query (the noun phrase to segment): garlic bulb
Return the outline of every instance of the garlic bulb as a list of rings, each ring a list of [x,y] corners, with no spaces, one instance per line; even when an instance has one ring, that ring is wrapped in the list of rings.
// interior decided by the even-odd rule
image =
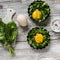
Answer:
[[[27,19],[25,15],[21,14],[20,13],[17,17],[17,22],[18,20],[19,25],[24,27],[28,25]]]

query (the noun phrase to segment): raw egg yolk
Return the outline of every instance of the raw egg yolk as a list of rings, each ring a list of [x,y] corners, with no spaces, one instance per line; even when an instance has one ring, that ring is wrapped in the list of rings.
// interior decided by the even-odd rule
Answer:
[[[41,11],[37,9],[32,13],[32,18],[35,19],[40,19],[42,15]]]
[[[42,43],[43,41],[43,36],[44,35],[40,34],[37,33],[35,37],[35,41],[38,43]]]

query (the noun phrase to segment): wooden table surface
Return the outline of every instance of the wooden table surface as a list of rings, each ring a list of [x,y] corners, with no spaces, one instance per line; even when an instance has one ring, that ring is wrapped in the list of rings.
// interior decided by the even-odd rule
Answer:
[[[6,14],[6,9],[8,8],[12,8],[16,10],[16,15],[14,17],[14,21],[16,21],[16,16],[19,14],[23,14],[27,16],[28,20],[28,29],[24,29],[19,26],[18,27],[19,32],[16,45],[15,50],[16,56],[12,57],[10,56],[8,51],[6,51],[0,44],[0,60],[41,60],[41,58],[55,58],[56,60],[60,60],[60,34],[58,34],[52,31],[50,27],[50,24],[54,17],[59,16],[60,16],[60,0],[43,0],[46,1],[48,3],[51,9],[51,13],[49,19],[48,17],[49,22],[48,20],[47,24],[48,25],[44,24],[47,25],[42,27],[46,28],[49,32],[51,40],[51,42],[45,49],[39,50],[32,49],[28,44],[27,41],[27,35],[28,31],[34,27],[39,26],[35,24],[29,17],[27,12],[28,6],[33,0],[22,0],[24,1],[16,0],[0,0],[0,5],[4,6],[3,7],[3,9],[0,9],[0,17],[2,17],[3,18]]]

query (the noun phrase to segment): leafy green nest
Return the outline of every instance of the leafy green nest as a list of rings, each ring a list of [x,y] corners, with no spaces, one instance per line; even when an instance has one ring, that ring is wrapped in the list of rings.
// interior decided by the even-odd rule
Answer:
[[[18,33],[18,30],[16,25],[14,21],[12,21],[7,24],[3,23],[1,17],[0,19],[0,43],[6,48],[7,48],[11,55],[14,55],[14,48],[12,46],[13,42],[14,43]]]
[[[48,31],[42,27],[37,28],[39,27],[34,27],[36,28],[31,28],[33,29],[29,31],[28,34],[27,38],[28,44],[32,47],[36,49],[41,49],[46,47],[50,41],[50,36]],[[43,35],[43,42],[42,43],[38,43],[36,42],[34,36],[38,33],[39,33]]]
[[[50,13],[50,8],[48,4],[44,1],[35,1],[29,5],[28,9],[28,13],[30,17],[33,21],[42,22],[46,20]],[[40,19],[36,19],[36,20],[32,18],[32,14],[36,9],[40,10],[42,14],[42,17]]]

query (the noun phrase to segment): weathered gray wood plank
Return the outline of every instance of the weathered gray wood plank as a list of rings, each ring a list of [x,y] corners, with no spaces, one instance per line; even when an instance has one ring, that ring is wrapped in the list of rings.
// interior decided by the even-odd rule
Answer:
[[[60,51],[60,34],[57,34],[51,30],[50,25],[52,19],[53,21],[53,17],[60,16],[60,0],[43,0],[46,1],[48,3],[51,9],[51,14],[49,20],[48,18],[49,22],[47,25],[48,26],[43,27],[46,28],[49,32],[49,33],[51,36],[51,44],[50,42],[49,47],[48,45],[45,49],[41,50],[37,50],[33,49],[28,45],[27,40],[27,35],[28,31],[34,27],[39,26],[37,25],[33,22],[32,21],[29,17],[27,12],[28,6],[33,0],[23,0],[23,2],[22,2],[19,0],[0,0],[1,4],[0,2],[0,5],[3,5],[3,10],[0,10],[0,17],[4,17],[6,13],[6,9],[8,8],[12,8],[16,10],[16,14],[14,18],[14,21],[16,21],[16,16],[21,13],[21,14],[25,14],[27,16],[29,25],[28,24],[28,29],[25,29],[25,30],[19,26],[18,25],[19,33],[17,40],[17,43],[15,48],[16,56],[15,57],[11,57],[7,51],[5,50],[4,49],[0,44],[0,60],[39,60],[44,57],[48,57],[46,58],[51,57],[52,57],[60,60],[60,53],[59,55]]]

